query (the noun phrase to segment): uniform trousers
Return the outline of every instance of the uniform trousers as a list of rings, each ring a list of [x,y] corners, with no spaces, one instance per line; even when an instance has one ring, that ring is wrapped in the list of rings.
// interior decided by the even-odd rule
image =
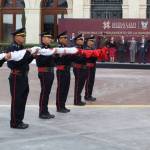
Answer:
[[[56,102],[57,110],[59,110],[65,108],[65,104],[67,99],[68,94],[70,85],[70,68],[64,68],[66,69],[62,70],[57,69],[56,73],[57,79],[57,89],[56,98]]]
[[[29,91],[28,77],[27,73],[21,73],[15,74],[11,73],[9,77],[10,90],[11,96],[11,117],[10,124],[12,127],[16,127],[18,124],[22,123],[22,121],[24,117],[26,103]]]
[[[86,68],[75,68],[74,66],[73,70],[75,77],[75,84],[74,99],[74,104],[77,104],[81,102],[81,94],[84,87],[87,76],[87,72]]]
[[[51,72],[40,72],[39,71],[38,76],[40,80],[41,91],[40,95],[39,106],[39,113],[42,114],[47,113],[48,111],[48,107],[49,97],[51,90],[54,79],[54,71],[49,71]]]
[[[90,98],[92,96],[93,88],[95,80],[96,66],[92,67],[87,67],[87,78],[85,86],[85,98]]]

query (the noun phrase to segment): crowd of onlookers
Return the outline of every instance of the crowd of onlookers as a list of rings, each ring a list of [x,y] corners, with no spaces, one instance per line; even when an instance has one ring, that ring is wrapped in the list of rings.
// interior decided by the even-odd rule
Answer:
[[[120,37],[109,36],[104,33],[102,34],[104,35],[95,37],[95,46],[96,50],[98,48],[108,47],[107,51],[103,53],[105,54],[102,59],[103,62],[118,62],[122,63],[126,62],[135,63],[147,63],[149,58],[149,52],[148,54],[150,40],[149,40],[143,35],[140,36],[142,37],[125,37],[122,35],[120,35]],[[70,46],[74,46],[74,41],[75,33],[72,33],[71,37],[70,35]],[[86,37],[83,33],[83,38],[86,42]]]

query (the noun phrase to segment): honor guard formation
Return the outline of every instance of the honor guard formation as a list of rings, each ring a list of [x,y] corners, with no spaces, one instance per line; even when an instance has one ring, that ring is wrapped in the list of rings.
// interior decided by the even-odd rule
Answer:
[[[68,113],[71,111],[66,106],[67,98],[70,86],[71,75],[70,70],[72,66],[75,79],[74,96],[74,105],[79,106],[85,106],[87,101],[96,101],[96,99],[92,94],[95,80],[96,66],[96,61],[106,61],[110,60],[113,64],[116,58],[116,50],[118,50],[118,57],[120,62],[124,62],[124,54],[126,51],[127,44],[129,46],[130,56],[130,60],[133,64],[135,61],[135,55],[138,48],[140,51],[140,55],[141,57],[140,62],[146,63],[145,55],[147,50],[148,45],[143,34],[141,41],[138,44],[134,37],[128,43],[122,35],[118,43],[115,42],[114,37],[112,37],[108,40],[105,33],[103,35],[99,40],[92,35],[85,37],[81,34],[73,35],[70,41],[66,30],[57,36],[57,40],[58,44],[56,47],[51,47],[54,41],[53,36],[50,32],[43,32],[40,34],[41,42],[40,46],[37,46],[26,49],[23,46],[25,42],[26,34],[25,28],[21,28],[12,33],[13,39],[13,43],[4,51],[6,52],[0,54],[0,67],[2,67],[3,63],[7,61],[7,65],[10,70],[9,79],[10,90],[11,98],[11,110],[10,127],[18,129],[25,129],[29,127],[29,125],[23,122],[25,111],[26,104],[29,92],[28,74],[29,72],[29,65],[35,58],[38,72],[38,77],[40,81],[40,85],[41,89],[39,96],[39,119],[51,119],[55,118],[55,115],[51,114],[48,108],[49,98],[54,80],[55,72],[56,69],[57,86],[56,93],[56,111],[59,113]],[[85,91],[83,97],[81,94],[85,87]]]
[[[23,122],[25,111],[26,104],[29,92],[28,74],[29,72],[29,65],[35,58],[38,72],[38,77],[40,81],[41,91],[39,97],[39,118],[44,119],[50,119],[55,117],[55,115],[51,114],[48,109],[49,96],[51,92],[52,85],[54,80],[54,68],[56,68],[57,87],[56,92],[56,108],[57,112],[62,113],[67,113],[71,111],[66,107],[66,103],[70,85],[70,69],[72,65],[75,78],[74,99],[74,105],[82,106],[86,105],[86,101],[94,101],[97,99],[92,96],[92,93],[94,84],[96,67],[96,63],[97,59],[101,59],[103,53],[103,49],[95,49],[95,37],[93,36],[88,37],[84,40],[82,34],[78,34],[73,40],[75,46],[69,47],[69,43],[68,36],[66,31],[61,33],[57,36],[58,46],[53,48],[51,46],[53,42],[53,35],[48,32],[44,32],[40,34],[41,42],[40,47],[33,47],[26,49],[24,47],[25,39],[26,35],[25,28],[21,28],[12,33],[13,38],[13,42],[5,51],[5,52],[0,54],[0,67],[7,61],[7,65],[10,70],[9,79],[10,90],[11,98],[11,109],[10,128],[25,129],[29,127],[29,125]],[[84,97],[85,101],[82,100],[81,92],[85,86],[85,93]]]

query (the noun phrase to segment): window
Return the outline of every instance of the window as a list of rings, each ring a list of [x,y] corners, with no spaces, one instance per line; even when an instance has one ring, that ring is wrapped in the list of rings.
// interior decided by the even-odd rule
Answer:
[[[24,8],[25,7],[24,0],[2,0],[2,6],[5,7],[15,7]]]
[[[122,0],[91,0],[91,17],[94,18],[100,18],[104,19],[107,18],[105,19],[112,18],[122,18]]]
[[[42,7],[53,7],[54,5],[54,0],[43,0],[42,5]]]
[[[67,8],[68,6],[67,1],[65,0],[43,0],[42,5],[41,3],[42,7],[58,7]]]
[[[57,35],[57,25],[58,19],[59,17],[57,16],[61,16],[63,18],[65,13],[67,13],[67,9],[68,5],[66,0],[42,0],[41,3],[41,32],[46,31],[50,31],[54,36],[55,38]]]
[[[24,10],[25,6],[24,0],[1,0],[0,3],[1,1],[0,7],[1,5],[0,10],[0,43],[8,43],[12,40],[12,36],[10,36],[10,33],[14,31],[19,28],[24,27],[25,27],[25,14]]]
[[[68,6],[67,1],[65,0],[58,0],[58,7],[67,8]]]
[[[12,7],[13,5],[13,1],[11,0],[5,0],[3,3],[3,7]]]
[[[25,8],[25,5],[24,0],[16,0],[16,7],[23,8]]]
[[[11,31],[12,33],[13,27],[13,15],[11,14],[3,14],[3,34],[4,32],[3,36],[3,40],[5,41],[9,41],[11,39],[10,36]]]
[[[150,18],[150,0],[147,0],[147,18]]]
[[[54,29],[54,25],[55,19],[54,21],[55,17],[54,15],[44,15],[44,31],[48,31],[53,33]]]

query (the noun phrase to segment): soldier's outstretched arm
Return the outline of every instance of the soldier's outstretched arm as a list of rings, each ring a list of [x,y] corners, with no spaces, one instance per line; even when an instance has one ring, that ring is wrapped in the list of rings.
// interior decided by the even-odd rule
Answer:
[[[19,51],[10,52],[11,54],[11,58],[7,60],[9,61],[12,60],[17,61],[21,61],[19,60],[23,59],[24,55],[25,57],[26,51],[27,50],[23,50]]]
[[[32,50],[34,49],[24,49],[17,51],[10,52],[5,54],[8,61],[14,60],[15,61],[19,61],[23,59],[26,54],[27,53],[31,53],[32,55],[38,52],[39,49],[37,47],[36,49]],[[9,53],[10,56],[7,58],[7,57]]]
[[[23,58],[27,52],[27,51],[32,54],[32,51],[29,49],[22,49],[22,50],[10,52],[12,51],[9,52],[9,50],[7,53],[3,53],[3,54],[6,58],[6,60],[11,61],[11,60],[15,61],[19,61],[23,59]],[[0,57],[1,59],[2,54]]]

